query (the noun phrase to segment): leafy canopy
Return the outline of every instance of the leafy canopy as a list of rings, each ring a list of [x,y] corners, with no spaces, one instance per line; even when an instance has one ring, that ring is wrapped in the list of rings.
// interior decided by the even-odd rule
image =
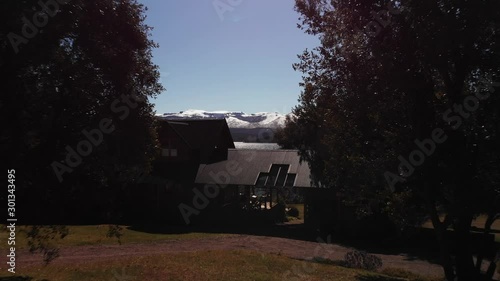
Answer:
[[[360,206],[363,214],[386,211],[403,225],[416,224],[422,216],[431,217],[439,237],[448,226],[453,227],[465,244],[459,251],[457,271],[460,280],[477,280],[470,271],[472,260],[466,241],[474,217],[481,213],[489,214],[486,230],[499,212],[500,100],[498,93],[500,78],[500,1],[460,1],[438,0],[434,1],[340,0],[296,0],[296,9],[301,15],[300,29],[321,39],[321,45],[311,51],[305,50],[293,68],[304,73],[299,104],[288,119],[286,126],[278,135],[281,146],[298,148],[302,156],[310,165],[314,181],[320,186],[335,188],[344,193],[347,201]],[[454,279],[449,266],[445,271],[449,280]],[[439,221],[439,214],[446,215],[444,221]],[[448,258],[443,264],[452,263]]]

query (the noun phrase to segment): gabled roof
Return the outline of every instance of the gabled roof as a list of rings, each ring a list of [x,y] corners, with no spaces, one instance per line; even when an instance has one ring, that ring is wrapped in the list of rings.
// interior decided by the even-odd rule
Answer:
[[[171,120],[167,118],[161,118],[160,120],[168,123],[171,128],[178,134],[191,149],[200,149],[208,147],[212,148],[218,144],[222,144],[229,148],[234,148],[234,143],[225,119],[188,119],[184,120],[180,119]]]
[[[300,158],[297,150],[246,150],[230,149],[228,152],[228,157],[227,161],[220,162],[212,164],[203,164],[199,167],[195,182],[201,184],[208,184],[212,183],[224,185],[226,184],[237,185],[248,185],[252,186],[256,184],[257,179],[260,173],[267,173],[273,164],[281,165],[286,164],[290,165],[288,173],[296,175],[294,187],[313,187],[310,178],[310,170],[307,163],[300,163]],[[228,180],[221,175],[229,176]]]

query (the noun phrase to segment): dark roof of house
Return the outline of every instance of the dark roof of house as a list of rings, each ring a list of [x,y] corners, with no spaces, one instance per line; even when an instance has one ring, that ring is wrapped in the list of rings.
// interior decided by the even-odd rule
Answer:
[[[280,148],[280,146],[276,143],[255,143],[239,142],[235,142],[235,148],[238,149],[245,149],[264,150],[279,150]]]
[[[212,147],[218,144],[221,139],[225,146],[229,148],[235,148],[234,143],[229,128],[225,119],[188,119],[184,120],[180,119],[171,120],[167,118],[160,118],[160,121],[167,122],[170,126],[184,141],[191,149],[198,149],[206,147]]]
[[[195,182],[201,184],[208,184],[213,183],[223,185],[227,184],[236,185],[255,185],[259,174],[269,172],[272,164],[286,164],[290,165],[288,173],[296,174],[295,187],[313,187],[310,178],[310,170],[306,162],[300,163],[300,158],[297,150],[249,150],[229,149],[228,154],[228,160],[212,164],[203,164],[199,167]]]

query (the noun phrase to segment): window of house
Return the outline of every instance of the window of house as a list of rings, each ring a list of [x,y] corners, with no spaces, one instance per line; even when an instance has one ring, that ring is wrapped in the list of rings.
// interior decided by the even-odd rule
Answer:
[[[280,168],[278,165],[273,164],[269,172],[269,176],[267,182],[266,181],[266,186],[274,186],[276,181],[277,176]]]
[[[258,176],[256,183],[256,185],[263,186],[263,185],[268,186],[284,186],[287,182],[287,178],[288,172],[290,165],[284,165],[272,164],[270,169],[268,173],[261,172]],[[293,178],[292,185],[294,180]]]
[[[259,173],[259,175],[257,179],[257,181],[255,185],[260,186],[264,186],[267,180],[269,174],[267,173],[261,173],[263,172]]]
[[[290,187],[294,186],[295,181],[296,177],[296,174],[288,174],[286,178],[285,185],[285,186]]]
[[[178,155],[177,150],[178,149],[162,149],[162,156],[167,157],[176,157]]]
[[[280,168],[276,182],[275,186],[283,186],[285,182],[289,168],[289,165],[280,165]]]

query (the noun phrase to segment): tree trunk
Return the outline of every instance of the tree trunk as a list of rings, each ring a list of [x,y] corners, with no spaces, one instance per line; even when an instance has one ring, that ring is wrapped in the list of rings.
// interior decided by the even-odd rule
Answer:
[[[441,264],[443,268],[446,280],[449,281],[455,281],[455,273],[448,243],[444,237],[445,231],[436,231],[436,234],[438,242],[440,249],[440,254]]]
[[[480,280],[479,271],[475,268],[471,249],[470,228],[472,221],[472,214],[463,214],[459,217],[454,231],[455,235],[456,268],[457,281],[463,281]]]
[[[451,219],[449,213],[443,222],[440,221],[439,216],[434,205],[429,197],[427,197],[426,204],[427,210],[430,216],[436,236],[440,250],[440,254],[441,264],[443,268],[446,280],[449,281],[455,281],[455,273],[451,256],[450,248],[449,243],[446,239],[445,235],[447,230],[448,223],[447,222]],[[429,186],[426,185],[427,192],[427,196],[429,196]]]
[[[480,253],[477,257],[476,262],[476,270],[480,272],[485,255],[488,255],[485,252],[488,246],[488,236],[491,232],[491,228],[494,221],[500,217],[500,213],[496,213],[496,211],[494,208],[489,212],[484,226],[483,237],[484,241],[480,246]],[[496,268],[496,259],[500,257],[498,252],[495,257],[490,263],[486,273],[486,280],[490,280],[493,278]]]
[[[445,237],[446,231],[441,225],[439,228],[434,227],[435,229],[437,239],[440,249],[440,254],[441,264],[443,268],[446,280],[449,281],[455,281],[455,273],[453,265],[453,262],[451,258],[451,254],[449,244]],[[442,225],[441,221],[438,223]]]

